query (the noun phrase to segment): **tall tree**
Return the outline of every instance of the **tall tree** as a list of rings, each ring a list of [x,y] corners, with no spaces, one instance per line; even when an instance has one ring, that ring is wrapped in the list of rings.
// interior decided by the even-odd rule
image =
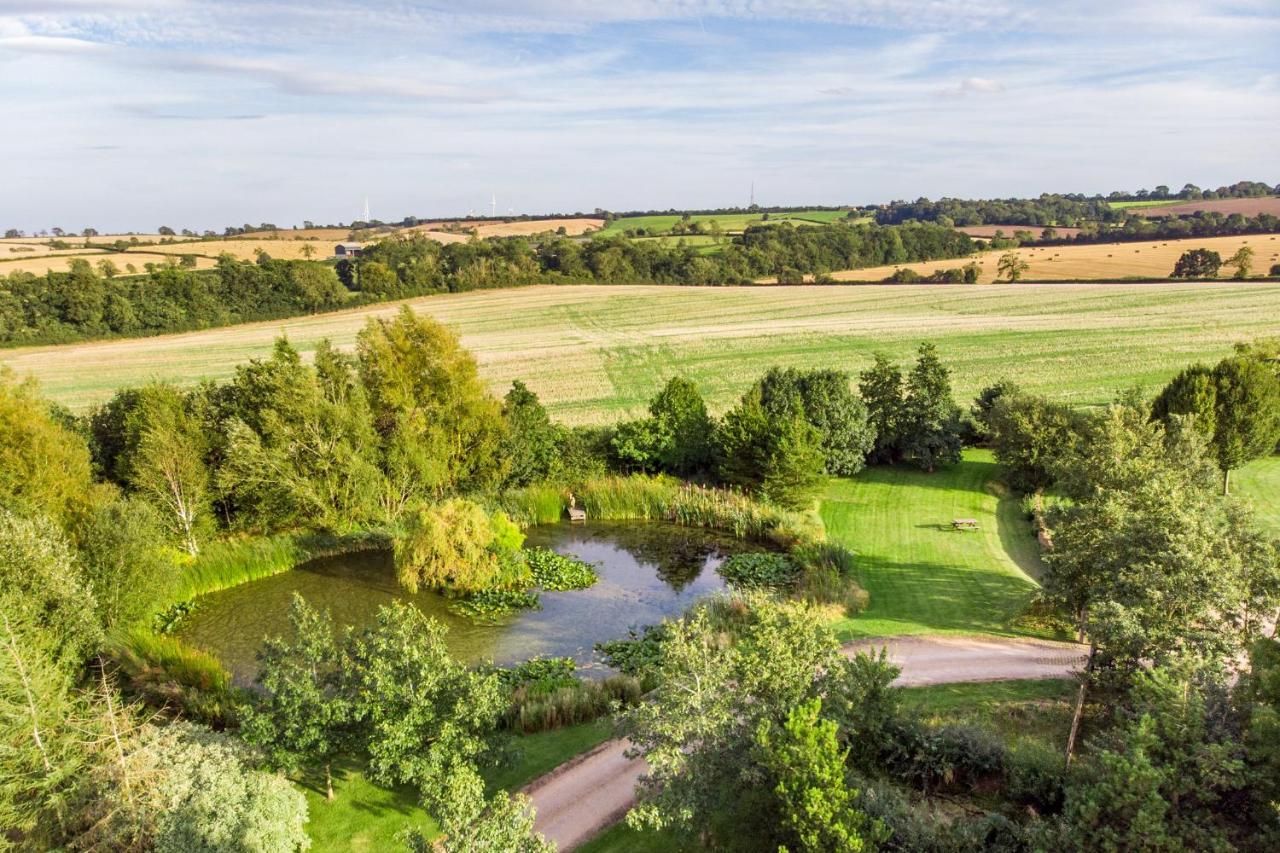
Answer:
[[[205,465],[206,440],[199,423],[187,409],[182,395],[170,386],[156,385],[148,388],[139,405],[131,414],[133,421],[129,429],[138,436],[135,450],[128,464],[128,481],[131,486],[160,509],[168,525],[190,555],[198,554],[201,530],[207,519],[209,497],[209,473]]]
[[[1256,359],[1234,357],[1223,360],[1214,370],[1216,398],[1216,421],[1212,448],[1223,477],[1223,493],[1229,492],[1230,471],[1271,452],[1280,440],[1280,380],[1272,369]]]
[[[756,387],[749,390],[738,404],[726,414],[716,433],[716,449],[719,476],[726,482],[755,492],[765,499],[789,508],[802,508],[810,502],[823,479],[824,459],[821,448],[821,437],[798,410],[789,415],[771,418],[762,404],[760,388]]]
[[[241,731],[246,740],[262,749],[274,768],[292,773],[304,768],[323,770],[327,799],[333,801],[332,763],[353,744],[352,701],[343,691],[343,662],[331,620],[310,607],[301,596],[295,593],[289,617],[293,635],[288,641],[281,637],[267,638],[258,654],[258,681],[265,693],[246,709]]]
[[[416,316],[406,305],[394,320],[370,320],[357,339],[360,376],[368,393],[375,425],[385,442],[388,468],[407,489],[422,489],[426,494],[438,497],[455,490],[496,484],[503,474],[499,450],[504,428],[500,405],[485,389],[472,356],[461,347],[455,334],[430,318]]]
[[[535,393],[517,379],[503,399],[502,413],[506,426],[502,451],[508,462],[506,485],[520,487],[547,478],[555,466],[562,439],[562,430],[554,424]]]
[[[822,700],[816,697],[792,708],[780,728],[770,718],[762,720],[756,734],[756,742],[762,753],[762,763],[778,779],[774,792],[777,796],[786,846],[779,849],[819,853],[859,853],[876,850],[878,841],[887,839],[888,829],[859,810],[855,805],[858,793],[846,785],[846,761],[848,750],[841,750],[837,738],[837,724],[821,717]]]
[[[764,407],[772,417],[789,417],[798,411],[820,433],[826,473],[838,476],[852,476],[863,467],[874,440],[874,431],[868,423],[867,408],[850,387],[848,375],[834,370],[800,370],[773,367],[758,382]]]
[[[942,363],[933,344],[925,343],[919,346],[917,361],[907,378],[902,430],[903,438],[902,450],[904,457],[913,461],[926,471],[932,472],[938,464],[952,464],[959,461],[961,446],[961,428],[959,408],[953,399],[948,370]]]
[[[662,469],[678,475],[687,475],[704,469],[710,464],[712,453],[711,437],[713,425],[698,386],[692,380],[678,376],[670,379],[650,402],[649,410],[662,440],[657,453],[658,461]]]
[[[874,444],[868,459],[873,462],[890,463],[898,461],[901,457],[904,411],[904,387],[901,369],[884,354],[876,353],[872,367],[859,374],[859,389],[868,413],[868,421],[875,433]]]
[[[411,605],[396,603],[380,609],[374,624],[350,638],[347,650],[350,683],[346,689],[355,697],[354,716],[365,732],[371,769],[376,779],[387,783],[412,784],[420,788],[441,785],[461,765],[473,765],[490,749],[489,737],[507,702],[496,676],[471,669],[455,659],[444,642],[444,627]]]

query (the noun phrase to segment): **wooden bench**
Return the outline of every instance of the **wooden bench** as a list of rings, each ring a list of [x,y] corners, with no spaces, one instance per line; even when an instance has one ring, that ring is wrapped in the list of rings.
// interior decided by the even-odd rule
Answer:
[[[960,530],[979,530],[979,522],[975,519],[963,518],[961,519],[955,519],[952,521],[953,529]]]
[[[574,506],[570,506],[567,510],[570,522],[585,522],[587,517],[584,509]]]

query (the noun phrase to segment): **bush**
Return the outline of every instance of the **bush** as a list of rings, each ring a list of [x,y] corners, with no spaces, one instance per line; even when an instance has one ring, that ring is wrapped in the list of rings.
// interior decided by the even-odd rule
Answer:
[[[1061,754],[1037,744],[1028,743],[1019,746],[1007,756],[1005,792],[1009,799],[1033,808],[1040,814],[1055,814],[1061,811],[1065,798],[1067,778]]]
[[[532,548],[525,551],[525,557],[535,585],[549,591],[563,591],[589,588],[599,580],[598,575],[593,566],[578,559],[559,554],[547,548]]]
[[[758,552],[730,556],[716,570],[731,585],[740,589],[766,589],[788,591],[794,588],[800,579],[800,567],[786,556],[774,553]]]
[[[869,600],[869,593],[850,578],[846,577],[829,567],[819,567],[803,572],[794,589],[794,596],[818,607],[833,607],[837,611],[828,615],[837,618],[854,616],[865,609]]]

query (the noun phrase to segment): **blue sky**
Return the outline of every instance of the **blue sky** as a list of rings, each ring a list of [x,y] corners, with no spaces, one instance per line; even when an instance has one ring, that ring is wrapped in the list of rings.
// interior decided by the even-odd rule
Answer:
[[[349,222],[368,196],[373,215],[387,219],[487,211],[494,193],[501,213],[744,205],[753,181],[761,204],[855,204],[925,196],[998,196],[1256,180],[1280,182],[1280,4],[1272,0],[1063,0],[1053,3],[1006,0],[610,0],[480,0],[444,2],[97,0],[0,0],[0,163],[0,227],[152,231],[158,225],[212,229],[239,222]]]

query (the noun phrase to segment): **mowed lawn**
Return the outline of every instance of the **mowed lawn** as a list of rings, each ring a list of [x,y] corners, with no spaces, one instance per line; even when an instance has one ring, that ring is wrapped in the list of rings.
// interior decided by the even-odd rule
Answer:
[[[753,287],[543,286],[408,299],[410,306],[457,329],[478,360],[482,376],[495,393],[505,393],[514,379],[524,379],[558,419],[571,424],[606,423],[643,413],[650,397],[674,374],[696,380],[714,411],[723,411],[769,366],[837,368],[854,374],[870,365],[877,350],[907,362],[921,341],[934,341],[952,372],[957,397],[964,403],[990,382],[1009,377],[1027,389],[1073,404],[1101,404],[1135,383],[1153,391],[1186,365],[1228,356],[1234,343],[1274,334],[1280,310],[1280,283],[1100,284]],[[394,316],[401,302],[318,315],[151,338],[0,350],[0,361],[21,376],[36,376],[47,396],[80,412],[108,398],[116,388],[158,379],[185,385],[228,377],[239,363],[269,354],[273,340],[283,334],[306,355],[325,337],[348,351],[369,318]]]
[[[1246,497],[1254,508],[1260,523],[1274,536],[1280,537],[1280,456],[1270,456],[1253,462],[1232,474],[1232,491],[1236,494]]]
[[[987,450],[966,450],[962,462],[929,474],[907,466],[879,466],[867,469],[852,479],[833,480],[821,502],[821,514],[830,536],[853,550],[857,557],[858,579],[871,595],[868,609],[854,618],[841,620],[835,626],[841,638],[931,633],[981,633],[1002,635],[1024,633],[1012,625],[1038,585],[1032,576],[1040,571],[1038,545],[1016,497],[1006,494],[998,479],[1000,470]],[[954,519],[976,519],[979,530],[954,530]]]

